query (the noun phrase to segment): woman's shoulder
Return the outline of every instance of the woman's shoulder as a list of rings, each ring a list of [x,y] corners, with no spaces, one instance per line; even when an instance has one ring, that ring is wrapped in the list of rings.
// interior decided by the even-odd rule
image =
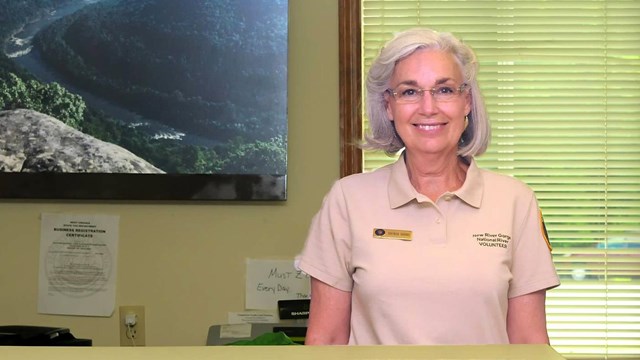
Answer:
[[[345,196],[359,196],[367,193],[372,194],[379,191],[385,191],[388,187],[392,164],[390,164],[369,172],[352,174],[339,179],[335,181],[330,192],[335,194],[336,192],[341,193]]]
[[[369,172],[358,173],[349,175],[342,178],[337,181],[343,186],[355,187],[366,186],[378,185],[382,183],[386,186],[388,180],[391,173],[391,170],[394,164],[389,164]]]
[[[532,188],[526,183],[524,181],[513,176],[482,168],[478,169],[484,181],[485,188],[494,190],[499,192],[506,193],[511,192],[522,195],[533,194]]]

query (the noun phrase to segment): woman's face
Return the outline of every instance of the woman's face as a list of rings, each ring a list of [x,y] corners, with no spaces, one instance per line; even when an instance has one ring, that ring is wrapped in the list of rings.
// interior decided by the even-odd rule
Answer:
[[[420,49],[397,63],[390,81],[390,89],[398,89],[398,86],[425,89],[424,95],[416,103],[402,103],[390,94],[386,94],[387,104],[386,108],[389,119],[395,122],[395,128],[403,141],[408,152],[416,152],[428,154],[456,154],[460,137],[465,128],[464,119],[470,110],[470,96],[467,90],[457,94],[447,101],[438,100],[427,90],[443,85],[456,90],[465,82],[460,67],[451,54],[438,50]]]

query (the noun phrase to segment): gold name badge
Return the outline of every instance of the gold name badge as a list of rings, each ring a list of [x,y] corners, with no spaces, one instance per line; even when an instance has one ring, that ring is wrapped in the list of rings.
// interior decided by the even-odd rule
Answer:
[[[412,241],[412,231],[405,230],[389,229],[373,228],[373,237],[380,239],[390,239],[408,241]]]

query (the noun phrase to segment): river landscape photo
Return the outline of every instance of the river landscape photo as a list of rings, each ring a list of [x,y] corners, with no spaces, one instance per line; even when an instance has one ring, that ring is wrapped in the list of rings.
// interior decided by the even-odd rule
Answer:
[[[252,175],[287,176],[287,61],[288,5],[286,0],[26,0],[22,1],[0,0],[0,32],[3,47],[0,63],[0,173],[85,173],[243,176]]]

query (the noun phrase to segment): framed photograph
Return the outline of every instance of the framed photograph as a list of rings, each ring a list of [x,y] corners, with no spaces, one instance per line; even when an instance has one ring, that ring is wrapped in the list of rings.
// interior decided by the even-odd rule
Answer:
[[[26,0],[17,2],[10,1],[0,9],[0,30],[4,49],[0,57],[0,198],[29,199],[180,200],[287,200],[287,100],[288,0]]]

